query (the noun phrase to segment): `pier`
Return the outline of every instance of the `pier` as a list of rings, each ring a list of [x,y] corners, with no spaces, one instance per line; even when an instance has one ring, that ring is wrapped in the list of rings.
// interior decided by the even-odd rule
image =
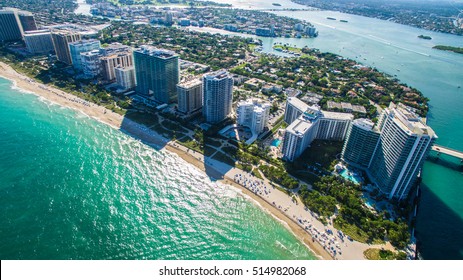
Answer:
[[[431,148],[431,149],[439,154],[440,153],[452,156],[457,158],[463,161],[463,152],[452,149],[438,145],[433,145]]]

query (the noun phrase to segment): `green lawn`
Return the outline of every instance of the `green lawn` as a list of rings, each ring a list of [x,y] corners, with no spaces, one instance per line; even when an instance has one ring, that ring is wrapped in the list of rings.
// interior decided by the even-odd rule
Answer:
[[[208,144],[209,145],[217,148],[221,146],[222,145],[220,141],[218,140],[213,139],[209,137],[205,137],[204,140],[205,138],[205,144]]]
[[[148,126],[150,126],[158,124],[158,117],[155,115],[147,113],[135,112],[129,112],[124,116],[138,123]]]
[[[184,136],[177,139],[177,141],[182,145],[188,148],[196,151],[200,153],[204,153],[204,152],[200,147],[198,143],[199,142],[194,141],[191,137],[187,136]]]
[[[236,163],[235,166],[237,168],[243,170],[247,172],[251,172],[252,170],[252,165],[248,164],[246,164]]]
[[[310,184],[312,184],[319,180],[319,177],[316,175],[307,171],[291,171],[290,174],[301,180],[302,180]]]
[[[236,157],[235,156],[238,150],[237,148],[228,146],[226,146],[222,148],[222,151],[226,154],[230,156]]]
[[[254,168],[251,173],[256,177],[260,179],[263,179],[262,175],[260,173],[257,168]]]
[[[301,48],[294,47],[282,45],[275,45],[274,44],[273,49],[279,48],[283,50],[287,50],[296,53],[301,54],[301,57],[304,57],[314,59],[315,57],[311,55],[304,53],[303,53]]]
[[[204,150],[204,155],[209,157],[213,155],[217,150],[213,148],[208,148],[207,146]]]
[[[344,234],[349,236],[353,239],[360,242],[364,243],[368,243],[370,241],[368,237],[367,233],[362,230],[355,225],[351,224],[343,224],[343,226],[340,226],[335,219],[334,223],[334,227],[339,230],[342,230]],[[372,244],[384,244],[384,241],[380,240],[381,239],[379,239],[373,240]]]
[[[188,133],[188,131],[179,124],[166,119],[165,118],[162,122],[162,125],[166,128],[172,131],[174,131],[182,133]]]
[[[151,127],[151,129],[166,137],[171,138],[173,137],[174,133],[171,131],[164,128],[159,124],[158,124],[153,127]],[[176,136],[179,138],[181,138],[181,136],[179,135]]]
[[[389,250],[376,248],[371,248],[364,251],[364,256],[369,260],[405,260],[406,258],[406,254],[402,252],[396,253],[393,252]]]
[[[228,156],[221,152],[217,152],[212,159],[220,161],[232,166],[235,166],[235,161]]]
[[[300,169],[304,169],[307,165],[325,169],[327,171],[331,171],[330,168],[331,163],[336,159],[336,156],[342,152],[343,142],[338,141],[315,140],[308,149],[306,149],[302,155],[295,161],[295,165]]]

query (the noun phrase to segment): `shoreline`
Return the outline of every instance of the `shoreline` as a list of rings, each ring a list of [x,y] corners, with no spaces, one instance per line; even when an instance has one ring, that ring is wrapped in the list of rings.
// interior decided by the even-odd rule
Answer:
[[[287,228],[294,234],[296,238],[306,246],[313,253],[316,258],[323,260],[331,260],[333,259],[329,253],[318,243],[313,241],[309,234],[299,225],[293,220],[275,207],[265,199],[251,191],[245,187],[237,183],[231,178],[226,175],[223,177],[219,177],[218,182],[234,187],[240,190],[243,194],[251,199],[259,205],[264,210],[280,222],[284,223]],[[167,145],[166,149],[171,152],[176,154],[184,160],[204,172],[207,172],[203,162],[192,155],[175,146]],[[222,176],[220,172],[216,171],[218,176]]]
[[[316,216],[301,203],[292,200],[290,196],[276,189],[265,189],[265,196],[261,190],[259,196],[256,190],[247,188],[245,183],[237,182],[237,178],[249,178],[248,187],[252,188],[250,182],[256,178],[250,174],[243,171],[207,157],[169,140],[152,130],[125,117],[96,104],[84,100],[78,97],[55,88],[41,84],[30,78],[17,72],[7,64],[0,62],[0,76],[13,82],[14,86],[18,88],[62,106],[77,110],[91,118],[111,126],[146,144],[154,146],[160,150],[164,150],[176,154],[188,163],[194,166],[212,178],[216,178],[218,182],[237,188],[275,218],[286,225],[296,238],[311,250],[317,258],[324,260],[341,259],[364,259],[363,250],[370,248],[389,247],[385,244],[381,245],[371,245],[360,243],[356,241],[343,243],[342,254],[335,255],[329,252],[329,248],[333,249],[336,244],[341,252],[336,236],[329,236],[325,232],[328,228],[336,232],[333,226],[323,224],[317,220]],[[263,180],[261,187],[266,186]]]

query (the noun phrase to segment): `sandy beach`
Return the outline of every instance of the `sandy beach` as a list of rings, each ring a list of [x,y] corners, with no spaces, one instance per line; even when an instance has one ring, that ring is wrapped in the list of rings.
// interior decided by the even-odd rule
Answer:
[[[257,203],[270,214],[287,225],[296,237],[313,251],[319,259],[330,260],[334,259],[345,260],[361,260],[365,259],[363,252],[369,248],[385,248],[391,250],[395,249],[389,244],[382,244],[372,245],[348,240],[345,235],[342,238],[331,222],[325,225],[317,219],[317,215],[305,207],[300,199],[294,200],[285,193],[272,187],[269,181],[260,179],[246,172],[200,154],[178,144],[166,145],[166,149],[175,153],[191,164],[203,171],[207,172],[209,176],[219,179],[221,183],[233,186],[241,190],[242,193]]]
[[[268,181],[261,180],[241,170],[207,157],[169,140],[142,125],[132,121],[101,106],[86,101],[58,89],[41,84],[17,72],[8,65],[0,62],[0,76],[13,81],[16,87],[43,97],[51,102],[77,110],[95,119],[122,131],[144,142],[176,154],[184,160],[216,179],[222,184],[231,185],[241,190],[243,194],[256,202],[269,213],[284,223],[295,235],[300,240],[314,252],[318,258],[326,260],[333,259],[364,259],[363,251],[369,248],[380,248],[384,247],[390,249],[390,245],[370,245],[348,240],[339,236],[332,225],[323,225],[309,209],[305,208],[302,202],[291,199],[288,195],[272,187]]]
[[[241,190],[241,192],[251,199],[252,199],[273,216],[283,222],[293,233],[301,241],[313,251],[318,258],[328,260],[333,259],[331,256],[319,243],[312,241],[312,239],[303,228],[298,225],[295,221],[291,219],[266,200],[243,186],[237,183],[226,175],[225,176],[218,171],[216,171],[217,173],[215,178],[218,178],[222,184],[231,185]],[[173,146],[169,145],[166,149],[177,154],[184,160],[205,172],[206,170],[203,160],[199,159],[186,151],[181,146],[177,145]],[[200,158],[204,158],[203,155],[197,154]],[[288,196],[285,194],[280,192],[281,195]],[[211,175],[209,168],[208,170],[209,175]],[[242,171],[240,172],[247,173]]]

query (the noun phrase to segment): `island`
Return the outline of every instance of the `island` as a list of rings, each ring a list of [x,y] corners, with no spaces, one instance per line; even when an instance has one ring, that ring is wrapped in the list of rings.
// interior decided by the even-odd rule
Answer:
[[[427,40],[431,40],[432,38],[432,37],[425,35],[420,35],[417,37],[423,39]]]
[[[441,45],[437,45],[432,48],[446,51],[450,51],[456,53],[463,54],[463,47],[456,47]]]

